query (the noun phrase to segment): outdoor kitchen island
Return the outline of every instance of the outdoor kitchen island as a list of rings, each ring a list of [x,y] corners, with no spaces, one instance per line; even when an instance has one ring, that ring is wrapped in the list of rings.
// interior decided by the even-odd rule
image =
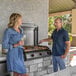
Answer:
[[[25,62],[24,62],[28,73],[29,75],[30,76],[64,76],[65,73],[65,76],[76,76],[76,75],[72,75],[75,74],[76,74],[75,72],[76,72],[75,68],[76,70],[76,66],[73,67],[69,66],[68,62],[69,64],[69,59],[68,61],[69,57],[69,56],[71,53],[74,54],[72,53],[76,54],[76,48],[72,47],[71,47],[69,51],[69,55],[67,57],[65,61],[67,66],[67,68],[61,71],[59,71],[55,73],[53,73],[52,58],[51,54],[51,50],[46,46],[25,46],[24,55]],[[12,76],[14,75],[12,73],[9,75],[8,71],[7,73],[6,64],[6,55],[0,55],[0,76]]]
[[[45,74],[48,74],[53,72],[53,69],[52,68],[51,50],[47,47],[46,46],[36,46],[34,47],[35,46],[25,47],[26,50],[25,49],[24,58],[25,58],[25,65],[26,65],[27,71],[29,73],[30,76],[44,76]],[[30,48],[29,50],[28,48]],[[32,48],[32,49],[31,49]]]

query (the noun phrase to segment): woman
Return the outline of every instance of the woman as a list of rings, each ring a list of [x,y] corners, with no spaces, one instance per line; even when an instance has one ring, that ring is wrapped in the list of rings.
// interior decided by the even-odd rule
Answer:
[[[5,30],[3,39],[2,44],[3,54],[6,50],[7,49],[8,49],[7,56],[7,68],[9,72],[13,72],[14,76],[28,76],[28,74],[26,74],[26,69],[24,65],[23,51],[23,47],[22,46],[24,45],[24,41],[21,40],[23,36],[23,31],[20,27],[22,24],[22,16],[21,15],[17,13],[13,13],[10,17],[9,19],[8,28]]]

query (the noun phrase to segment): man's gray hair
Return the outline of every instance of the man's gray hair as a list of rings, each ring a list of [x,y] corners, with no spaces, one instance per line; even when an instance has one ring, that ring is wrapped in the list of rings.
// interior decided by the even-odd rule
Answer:
[[[63,23],[63,19],[59,17],[58,17],[54,20],[57,21],[55,20],[60,20],[61,22],[62,23]]]

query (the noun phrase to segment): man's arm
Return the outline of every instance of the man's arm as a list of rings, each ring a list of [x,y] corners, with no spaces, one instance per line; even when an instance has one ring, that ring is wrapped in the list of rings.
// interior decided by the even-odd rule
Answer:
[[[69,51],[70,47],[70,41],[66,41],[65,43],[66,45],[65,54],[60,57],[65,58],[67,55]]]
[[[47,39],[43,39],[39,41],[39,44],[43,42],[47,42],[52,41],[52,38],[45,38]]]
[[[66,45],[65,54],[67,55],[69,51],[70,47],[70,41],[66,41],[65,43]]]

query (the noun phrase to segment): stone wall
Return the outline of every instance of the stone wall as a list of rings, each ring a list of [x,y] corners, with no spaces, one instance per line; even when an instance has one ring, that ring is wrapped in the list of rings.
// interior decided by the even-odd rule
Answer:
[[[26,60],[25,65],[27,69],[28,74],[31,76],[43,76],[47,74],[47,75],[53,73],[53,71],[52,60],[50,56],[48,57],[40,58],[32,60],[27,61]]]

